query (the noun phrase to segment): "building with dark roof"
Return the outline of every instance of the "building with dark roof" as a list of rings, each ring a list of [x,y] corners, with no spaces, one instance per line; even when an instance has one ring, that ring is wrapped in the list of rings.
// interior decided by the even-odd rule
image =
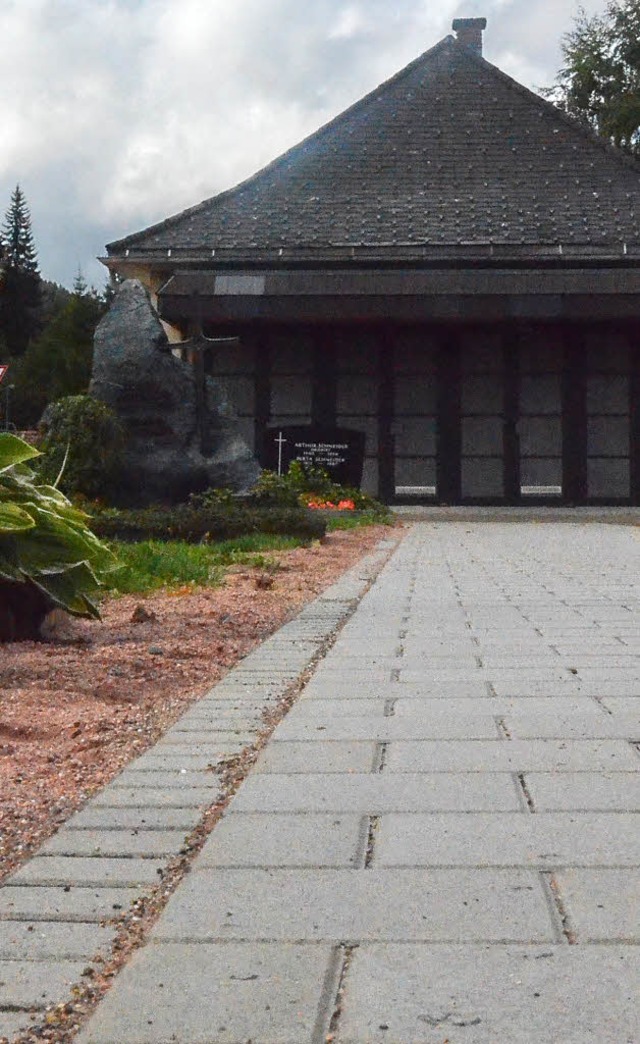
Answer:
[[[238,336],[239,344],[208,353],[209,371],[223,379],[259,458],[272,428],[307,424],[354,429],[366,435],[364,485],[388,501],[432,501],[448,503],[597,502],[640,503],[640,163],[618,152],[482,58],[483,18],[454,21],[455,32],[335,119],[244,183],[146,230],[109,245],[105,263],[119,278],[140,277],[156,297],[161,317],[184,338],[201,329],[209,336]]]

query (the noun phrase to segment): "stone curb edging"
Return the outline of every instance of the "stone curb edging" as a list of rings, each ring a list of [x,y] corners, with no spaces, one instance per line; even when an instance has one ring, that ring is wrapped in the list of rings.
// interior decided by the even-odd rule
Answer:
[[[24,1038],[53,1011],[53,1023],[73,1013],[73,987],[97,974],[91,963],[104,964],[118,933],[117,919],[163,881],[168,865],[189,853],[188,838],[204,823],[210,810],[221,809],[241,779],[237,771],[225,780],[225,770],[263,742],[288,708],[286,699],[296,691],[343,623],[350,617],[398,542],[383,539],[374,550],[243,659],[207,695],[193,704],[159,741],[131,763],[44,843],[35,855],[0,886],[0,1044]]]

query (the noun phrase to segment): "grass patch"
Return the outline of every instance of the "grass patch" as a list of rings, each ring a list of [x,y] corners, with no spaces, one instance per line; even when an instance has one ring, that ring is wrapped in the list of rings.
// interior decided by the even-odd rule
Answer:
[[[227,568],[237,564],[270,570],[276,566],[275,560],[264,552],[292,549],[306,542],[299,538],[262,534],[251,534],[232,540],[209,544],[195,544],[179,541],[142,541],[134,543],[115,542],[111,544],[120,566],[106,577],[105,588],[114,594],[142,594],[165,588],[170,589],[183,587],[216,586],[222,582]]]
[[[245,562],[249,559],[256,558],[256,566],[261,566],[263,561],[262,551],[281,551],[293,549],[309,542],[298,537],[292,536],[261,534],[248,534],[234,539],[218,542],[209,546],[217,553],[221,564],[228,565]]]
[[[378,510],[366,510],[354,512],[345,511],[332,513],[326,512],[327,531],[349,530],[372,525],[394,525],[395,519],[391,513]]]

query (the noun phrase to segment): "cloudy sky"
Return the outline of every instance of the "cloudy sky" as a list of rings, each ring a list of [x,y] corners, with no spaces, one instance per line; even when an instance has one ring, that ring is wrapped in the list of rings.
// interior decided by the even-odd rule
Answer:
[[[28,199],[43,276],[70,286],[79,267],[94,285],[103,285],[105,269],[94,259],[103,252],[105,243],[140,229],[237,183],[383,81],[450,32],[452,17],[486,15],[485,57],[531,88],[551,83],[560,63],[559,38],[571,27],[580,0],[353,0],[96,0],[0,0],[0,38],[3,42],[0,87],[0,212],[5,213],[12,187],[19,181]],[[588,13],[604,10],[607,0],[581,0]]]

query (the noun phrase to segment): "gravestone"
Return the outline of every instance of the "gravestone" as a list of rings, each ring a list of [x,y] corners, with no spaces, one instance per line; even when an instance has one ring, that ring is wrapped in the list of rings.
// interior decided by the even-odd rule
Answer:
[[[111,307],[95,330],[92,378],[89,393],[112,408],[123,423],[126,439],[119,488],[120,502],[133,506],[144,506],[154,502],[177,503],[186,500],[189,494],[209,488],[226,486],[238,492],[248,490],[257,478],[260,468],[239,432],[235,413],[221,385],[209,377],[205,378],[192,364],[175,357],[146,289],[138,280],[129,280],[123,283]]]
[[[321,468],[328,472],[333,481],[348,486],[359,487],[362,481],[366,437],[365,433],[345,428],[330,428],[311,425],[307,426],[285,426],[270,428],[265,432],[263,466],[284,474],[292,461],[298,461],[306,467]]]

